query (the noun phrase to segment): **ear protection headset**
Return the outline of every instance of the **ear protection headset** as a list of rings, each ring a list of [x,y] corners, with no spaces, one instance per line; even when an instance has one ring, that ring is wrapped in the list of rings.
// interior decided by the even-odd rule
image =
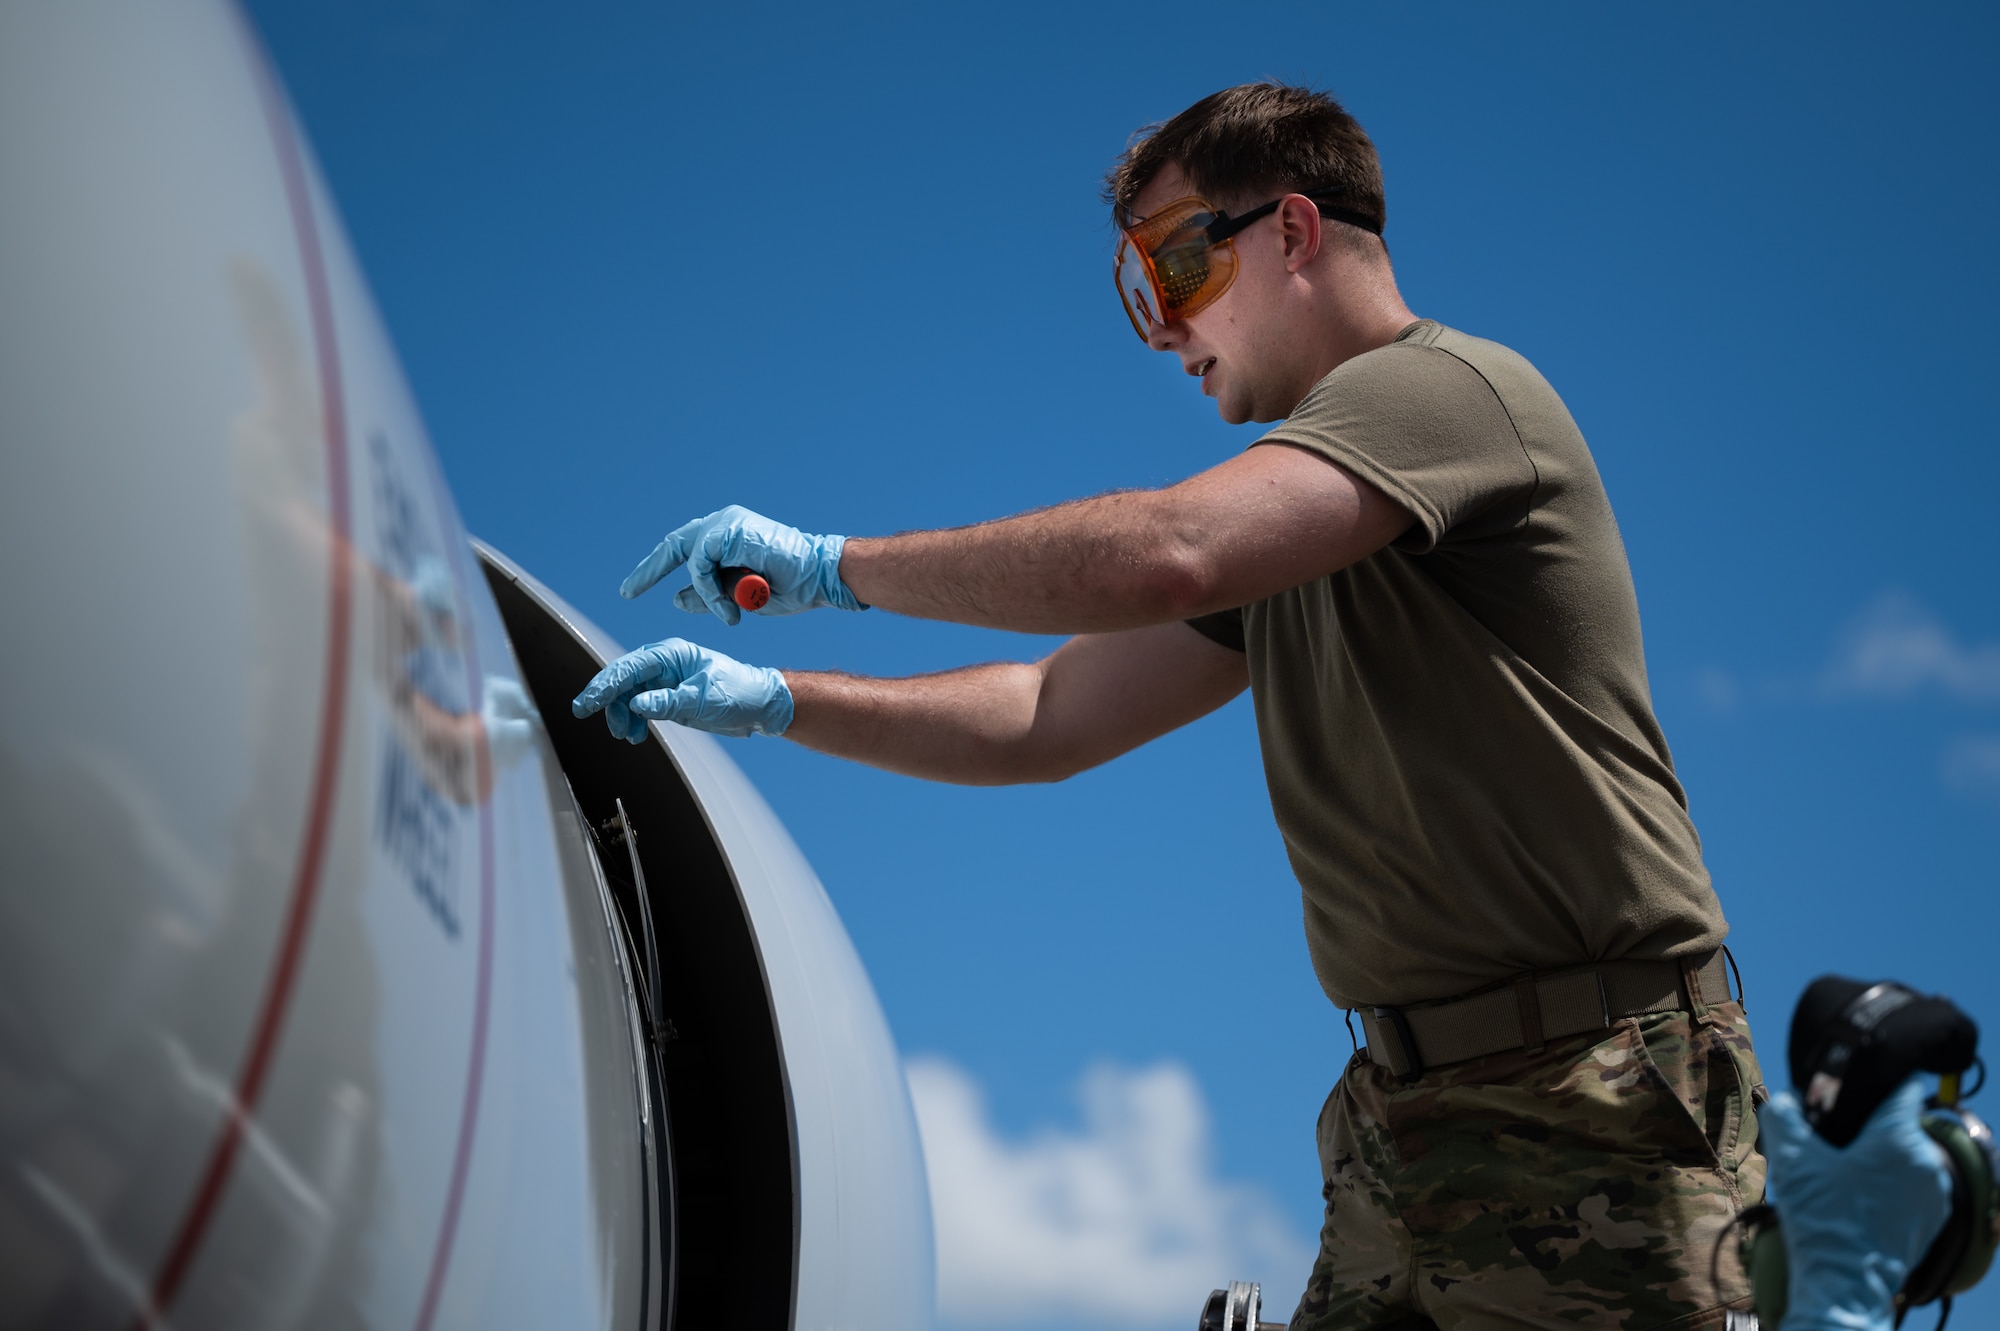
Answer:
[[[1868,984],[1827,975],[1808,987],[1793,1017],[1789,1048],[1793,1084],[1800,1089],[1805,1120],[1827,1141],[1842,1148],[1851,1142],[1883,1099],[1917,1071],[1941,1075],[1939,1093],[1928,1102],[1921,1126],[1942,1149],[1952,1177],[1952,1207],[1944,1229],[1909,1276],[1897,1298],[1897,1325],[1909,1309],[1943,1299],[1942,1328],[1953,1296],[1971,1289],[1988,1272],[2000,1242],[2000,1150],[1988,1125],[1959,1104],[1984,1084],[1984,1066],[1976,1058],[1977,1026],[1948,999],[1921,995],[1895,982]],[[1758,1205],[1738,1217],[1745,1228],[1739,1253],[1751,1279],[1759,1323],[1768,1329],[1780,1326],[1787,1307],[1788,1262],[1776,1210]],[[1977,1064],[1980,1081],[1961,1092],[1960,1076]]]

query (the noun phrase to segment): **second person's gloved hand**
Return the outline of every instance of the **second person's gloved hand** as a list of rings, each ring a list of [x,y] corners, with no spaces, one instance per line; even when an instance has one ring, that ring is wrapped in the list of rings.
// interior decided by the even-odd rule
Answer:
[[[840,580],[839,565],[846,537],[811,535],[734,505],[683,525],[668,535],[620,585],[621,596],[634,599],[681,565],[687,565],[692,585],[676,595],[675,604],[683,610],[712,613],[729,625],[738,624],[742,611],[718,584],[722,568],[744,567],[764,576],[771,589],[770,600],[756,613],[779,616],[824,607],[856,610],[867,609]]]
[[[1787,1311],[1780,1331],[1892,1331],[1895,1296],[1942,1229],[1951,1211],[1951,1181],[1942,1150],[1921,1127],[1924,1087],[1915,1076],[1877,1107],[1858,1136],[1843,1149],[1829,1144],[1807,1125],[1791,1092],[1775,1097],[1758,1111],[1759,1137],[1768,1160],[1770,1200],[1778,1210],[1788,1259]]]
[[[794,702],[782,674],[774,669],[749,665],[682,639],[667,639],[630,652],[605,666],[572,703],[573,714],[582,719],[602,709],[612,734],[637,745],[646,739],[648,720],[666,720],[724,736],[780,735],[792,724]]]

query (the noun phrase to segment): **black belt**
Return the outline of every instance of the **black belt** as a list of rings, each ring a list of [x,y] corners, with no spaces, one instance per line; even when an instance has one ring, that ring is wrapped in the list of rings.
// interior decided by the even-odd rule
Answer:
[[[1676,960],[1622,960],[1551,972],[1530,973],[1462,997],[1400,1007],[1359,1008],[1370,1060],[1411,1082],[1431,1068],[1512,1050],[1540,1051],[1548,1041],[1607,1028],[1617,1019],[1658,1012],[1689,1011],[1705,1019],[1707,1006],[1731,1000],[1726,950]]]

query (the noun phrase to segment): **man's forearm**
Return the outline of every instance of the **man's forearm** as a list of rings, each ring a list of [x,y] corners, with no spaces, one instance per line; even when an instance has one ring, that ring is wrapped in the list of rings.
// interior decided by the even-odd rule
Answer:
[[[1242,691],[1248,682],[1245,658],[1176,623],[1115,634],[1079,636],[1036,664],[1000,663],[905,679],[881,679],[811,672],[784,672],[794,708],[785,737],[822,751],[911,775],[964,784],[994,785],[1058,780],[1109,760],[1219,707]]]
[[[784,671],[794,702],[794,718],[784,737],[813,749],[911,776],[962,784],[995,785],[1052,780],[1068,775],[1036,743],[1036,711],[1043,678],[1041,667],[1022,663],[995,663],[913,678],[885,679],[826,672]]]
[[[1199,535],[1180,519],[1166,491],[1118,492],[970,527],[847,540],[839,576],[862,601],[905,615],[1025,632],[1068,633],[1115,631],[1187,617],[1202,595]]]
[[[1249,603],[1332,572],[1374,552],[1409,526],[1411,517],[1378,491],[1321,458],[1284,446],[1265,445],[1167,489],[1109,494],[972,527],[846,541],[838,577],[861,601],[907,615],[1027,632],[1105,633],[1156,625]]]

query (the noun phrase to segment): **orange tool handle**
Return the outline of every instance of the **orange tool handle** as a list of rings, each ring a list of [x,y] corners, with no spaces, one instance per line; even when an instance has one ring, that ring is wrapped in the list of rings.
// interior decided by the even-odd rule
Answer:
[[[762,575],[744,567],[724,567],[719,572],[719,586],[744,611],[760,610],[770,599],[770,585]]]

